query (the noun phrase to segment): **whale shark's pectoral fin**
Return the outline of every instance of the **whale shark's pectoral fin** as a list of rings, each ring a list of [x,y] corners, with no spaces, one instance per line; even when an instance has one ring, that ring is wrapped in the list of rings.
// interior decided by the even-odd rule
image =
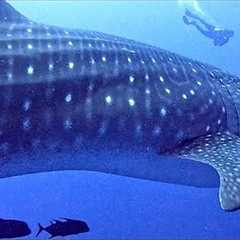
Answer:
[[[179,156],[209,164],[216,169],[220,177],[220,184],[219,195],[221,207],[225,210],[232,210],[240,208],[240,138],[236,136],[229,133],[216,133],[218,134],[204,136],[194,140],[189,144],[185,146],[180,148],[176,151]]]

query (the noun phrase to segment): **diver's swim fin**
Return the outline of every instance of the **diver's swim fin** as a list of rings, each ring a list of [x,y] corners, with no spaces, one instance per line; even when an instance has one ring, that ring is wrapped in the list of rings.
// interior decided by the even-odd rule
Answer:
[[[183,22],[188,25],[191,24],[191,23],[186,16],[183,16]]]
[[[178,156],[198,161],[209,164],[216,169],[220,177],[220,183],[219,196],[221,207],[225,210],[234,210],[240,207],[240,138],[236,136],[229,133],[218,133],[214,135],[209,135],[198,138],[189,144],[174,151]]]

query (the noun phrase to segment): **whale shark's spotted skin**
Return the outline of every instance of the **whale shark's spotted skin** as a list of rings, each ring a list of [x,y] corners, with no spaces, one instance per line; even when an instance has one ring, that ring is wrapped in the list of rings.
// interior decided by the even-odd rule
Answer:
[[[205,69],[199,64],[161,50],[158,48],[119,38],[93,32],[68,31],[55,27],[51,27],[32,23],[16,24],[6,24],[1,34],[2,38],[1,51],[1,79],[2,95],[1,108],[4,116],[14,114],[11,118],[14,122],[8,120],[1,125],[4,139],[8,139],[10,127],[20,139],[20,144],[25,143],[21,140],[30,134],[40,138],[42,132],[50,131],[57,127],[59,132],[74,132],[74,134],[91,134],[95,136],[126,135],[130,138],[142,139],[159,144],[159,150],[171,148],[185,140],[212,132],[216,132],[225,122],[225,107],[218,90],[209,75],[205,75]],[[6,91],[11,91],[7,95]]]
[[[223,176],[226,172],[231,173],[230,163],[226,160],[230,154],[224,156],[225,151],[216,152],[215,145],[223,149],[227,148],[238,153],[238,143],[232,144],[235,138],[231,134],[239,134],[238,107],[238,93],[232,88],[240,82],[238,78],[222,72],[217,68],[191,60],[156,47],[134,41],[97,32],[64,29],[32,22],[18,13],[5,2],[0,2],[0,21],[0,104],[1,114],[0,119],[1,153],[4,158],[10,153],[25,150],[29,151],[45,144],[50,139],[52,145],[61,142],[71,147],[81,138],[98,141],[102,139],[112,142],[128,142],[129,146],[136,144],[153,147],[160,152],[176,153],[181,156],[187,157],[210,164],[217,169],[222,181],[228,181]],[[228,185],[222,183],[220,199],[223,208],[231,210],[240,206],[238,175],[233,188],[223,188]],[[30,164],[23,163],[24,170],[17,165],[12,173],[6,162],[0,176],[4,177],[31,172]],[[59,169],[80,168],[77,164],[73,167],[67,164],[57,163],[43,169],[47,171]],[[121,168],[114,172],[124,175],[140,176],[135,169],[130,174],[128,169]],[[91,170],[100,170],[110,172],[117,167],[109,166],[104,169],[95,165]],[[206,155],[202,154],[202,150],[192,154],[196,142],[199,149],[205,149]],[[214,144],[206,145],[205,135],[211,139]],[[217,165],[211,153],[222,163]],[[42,169],[39,165],[34,171],[39,173]],[[150,178],[146,170],[144,178]],[[221,138],[213,138],[221,134]],[[228,192],[234,189],[234,194]],[[237,170],[239,165],[234,163]],[[235,159],[229,162],[240,161]]]

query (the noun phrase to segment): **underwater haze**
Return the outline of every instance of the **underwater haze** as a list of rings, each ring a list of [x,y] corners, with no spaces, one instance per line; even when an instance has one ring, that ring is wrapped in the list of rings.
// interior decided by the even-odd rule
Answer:
[[[38,228],[38,222],[47,226],[51,220],[63,217],[84,220],[88,225],[91,231],[58,239],[79,240],[83,239],[96,240],[120,239],[179,240],[200,240],[207,239],[236,240],[240,239],[240,211],[225,212],[221,207],[218,198],[219,179],[214,169],[207,165],[170,159],[153,152],[149,153],[139,152],[132,149],[114,154],[110,151],[103,149],[95,153],[100,161],[111,158],[118,162],[124,159],[135,159],[139,160],[147,158],[162,161],[162,181],[153,181],[88,171],[63,171],[33,174],[0,179],[0,218],[9,219],[18,219],[27,222],[32,231],[32,235],[19,239],[47,239],[49,235],[46,232],[35,238]],[[10,4],[21,13],[34,21],[63,27],[97,31],[124,37],[153,45],[220,68],[232,74],[240,76],[239,60],[240,56],[240,21],[239,17],[240,7],[240,1],[213,1],[182,0],[162,1],[100,1],[74,1],[10,0]],[[195,27],[184,23],[183,18],[186,8],[200,16],[214,26],[235,31],[233,36],[222,46],[214,46],[213,41],[199,32]],[[87,161],[92,157],[85,153],[78,157]],[[67,154],[62,157],[70,158]]]

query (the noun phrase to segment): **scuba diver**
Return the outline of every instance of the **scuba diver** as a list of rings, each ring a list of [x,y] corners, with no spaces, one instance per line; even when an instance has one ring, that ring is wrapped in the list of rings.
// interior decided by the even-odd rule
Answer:
[[[197,15],[196,15],[192,13],[187,9],[186,9],[184,17],[183,15],[183,20],[185,24],[189,25],[193,25],[205,36],[209,38],[213,39],[215,47],[216,46],[222,46],[228,42],[231,37],[233,37],[234,33],[234,31],[216,27],[212,25],[209,24]],[[192,20],[188,19],[190,18],[194,19]],[[202,24],[204,27],[204,28],[200,25]]]

